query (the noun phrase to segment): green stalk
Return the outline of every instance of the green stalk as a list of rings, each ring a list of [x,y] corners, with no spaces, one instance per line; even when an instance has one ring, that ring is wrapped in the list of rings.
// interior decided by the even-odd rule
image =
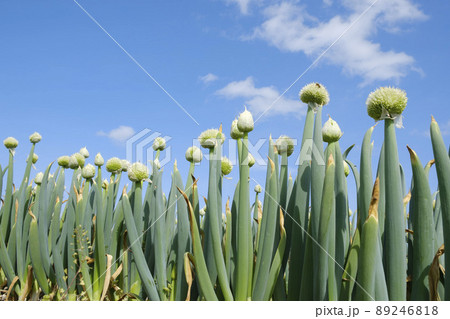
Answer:
[[[203,252],[202,245],[199,233],[199,229],[196,221],[192,206],[186,194],[178,187],[178,191],[183,195],[188,207],[189,218],[190,224],[190,228],[192,239],[193,252],[197,277],[201,291],[203,295],[207,301],[219,301],[214,291],[213,286],[209,277]]]
[[[166,264],[167,262],[166,249],[165,236],[164,232],[165,230],[164,209],[162,187],[162,172],[158,171],[158,170],[155,164],[153,164],[154,177],[156,177],[154,188],[156,209],[155,214],[155,243],[154,247],[155,251],[155,271],[156,281],[158,286],[158,290],[161,300],[166,300],[166,296],[164,290],[166,288],[167,282]]]
[[[331,299],[332,288],[329,284],[327,290],[328,277],[331,275],[328,268],[329,258],[329,246],[330,226],[335,227],[331,222],[332,217],[334,198],[335,163],[333,156],[333,143],[328,146],[330,147],[329,151],[330,155],[328,158],[323,187],[319,225],[318,250],[318,258],[317,281],[315,284],[317,291],[317,300],[323,301]],[[334,277],[334,270],[332,273]]]
[[[154,301],[159,301],[160,297],[157,290],[151,273],[147,265],[143,252],[139,243],[139,235],[136,228],[135,222],[133,217],[130,203],[128,197],[126,193],[126,188],[124,188],[122,201],[124,216],[127,228],[128,240],[130,244],[130,248],[133,253],[134,260],[136,261],[136,266],[139,272],[145,290],[150,299]]]
[[[358,213],[361,214],[360,223],[361,223],[360,228],[362,225],[367,220],[369,207],[370,203],[373,183],[371,161],[372,163],[372,151],[373,145],[371,142],[371,138],[374,127],[373,125],[372,127],[368,129],[364,136],[361,151],[360,185],[360,189],[358,205]]]
[[[380,255],[377,253],[379,249],[378,244],[378,221],[376,207],[374,212],[370,212],[369,215],[362,228],[361,249],[359,257],[358,279],[358,283],[356,295],[356,300],[363,301],[369,301],[374,300],[375,292],[375,286],[377,259]]]
[[[444,241],[445,247],[450,247],[450,232],[448,231],[450,228],[450,161],[442,136],[437,122],[432,118],[430,129],[431,138],[436,165],[436,169],[439,188],[439,193],[444,234]],[[445,276],[445,300],[450,302],[450,276]],[[445,253],[445,265],[450,265],[450,253]]]
[[[237,238],[239,247],[237,251],[236,288],[235,299],[239,301],[245,301],[247,298],[248,286],[248,272],[249,268],[248,251],[248,225],[250,221],[249,211],[249,167],[246,162],[248,155],[248,133],[244,133],[241,158],[240,163],[240,178],[238,214],[238,230]]]
[[[314,287],[313,292],[315,300],[321,300],[318,284],[319,269],[318,260],[320,247],[315,243],[319,241],[319,231],[320,215],[323,187],[325,172],[325,162],[323,150],[322,123],[322,107],[318,107],[315,119],[314,127],[312,151],[311,172],[311,211],[310,215],[311,223],[311,237],[316,241],[312,246],[313,277]]]
[[[184,274],[184,259],[183,257],[185,253],[190,251],[191,243],[189,235],[189,220],[187,207],[186,203],[181,195],[177,195],[177,233],[176,237],[177,243],[176,247],[177,251],[176,276],[175,300],[186,300],[188,286]],[[174,170],[175,187],[182,188],[182,177],[176,166]]]
[[[430,266],[433,260],[435,252],[435,238],[431,192],[429,186],[426,174],[416,153],[408,147],[410,154],[413,173],[414,185],[414,192],[412,195],[415,199],[415,210],[412,216],[413,220],[414,241],[413,250],[412,289],[411,296],[411,300],[417,301],[424,300],[429,300],[428,274]]]
[[[342,283],[340,291],[339,301],[351,301],[352,299],[353,290],[355,285],[355,279],[357,275],[358,265],[359,267],[358,261],[361,243],[360,238],[360,232],[359,227],[356,227],[354,237],[353,235],[352,245],[349,252],[344,272],[342,279]]]
[[[12,212],[12,200],[13,178],[13,171],[14,155],[12,150],[9,150],[9,164],[7,169],[8,171],[7,179],[6,192],[4,200],[4,203],[2,207],[2,216],[0,226],[5,239],[9,237],[11,212]],[[9,243],[4,243],[7,244]]]
[[[393,119],[385,119],[385,172],[386,206],[386,214],[384,246],[386,278],[389,296],[389,300],[396,301],[402,301],[406,300],[406,271],[407,267],[406,262],[405,223],[403,207],[403,196],[398,158],[397,145],[395,133],[395,125]]]
[[[34,216],[30,227],[30,252],[31,260],[33,267],[33,273],[39,284],[39,286],[45,294],[50,294],[50,289],[48,281],[45,270],[43,266],[43,263],[40,252],[39,243],[40,242],[39,237],[38,222]]]
[[[281,165],[278,188],[279,186],[280,197],[279,201],[281,210],[283,215],[287,212],[288,190],[288,159],[287,152],[283,152],[281,160]],[[284,276],[285,268],[288,258],[288,254],[283,254],[283,258],[280,266],[278,278],[274,290],[274,299],[282,301],[286,300],[286,290]],[[292,218],[286,219],[287,228],[289,232],[288,236],[291,237],[290,232],[292,228]],[[279,229],[277,233],[281,240],[281,229]],[[278,249],[275,247],[274,251],[277,252]],[[278,245],[278,237],[277,238],[276,242]],[[286,241],[285,246],[288,244]]]
[[[349,209],[348,204],[347,183],[344,168],[343,159],[340,148],[339,142],[335,142],[336,171],[335,184],[336,207],[335,250],[335,275],[337,292],[336,296],[339,296],[341,284],[341,280],[350,244],[349,242],[350,236],[350,230],[348,214]]]
[[[279,275],[282,264],[283,256],[285,251],[286,241],[286,232],[284,226],[284,219],[283,214],[280,210],[280,239],[279,244],[274,256],[270,270],[268,278],[268,283],[265,291],[264,298],[265,301],[269,300],[272,295],[274,291],[277,278]]]
[[[303,132],[298,171],[296,181],[293,190],[293,194],[294,198],[288,208],[288,213],[292,216],[293,220],[291,228],[292,238],[289,248],[290,250],[289,257],[290,255],[288,282],[288,300],[299,300],[300,296],[300,288],[302,284],[302,277],[304,262],[304,258],[306,243],[310,238],[306,236],[305,231],[308,227],[309,200],[311,180],[311,171],[309,150],[306,148],[311,148],[312,142],[314,123],[314,112],[312,107],[308,107]],[[312,272],[307,280],[312,279]]]
[[[106,260],[105,237],[104,231],[105,229],[105,211],[103,208],[103,204],[104,200],[102,196],[102,183],[97,183],[97,187],[95,199],[96,201],[96,214],[95,237],[94,255],[95,257],[94,267],[93,284],[93,296],[94,300],[100,300],[103,288],[106,269]],[[107,186],[106,192],[111,194],[114,186],[112,182]],[[113,173],[110,180],[113,181],[115,176]]]
[[[268,282],[268,275],[270,271],[271,262],[272,262],[274,240],[275,236],[275,229],[277,226],[276,222],[277,220],[276,216],[279,208],[276,198],[277,194],[277,180],[275,172],[275,166],[272,160],[269,159],[272,173],[270,179],[269,189],[265,191],[265,198],[268,198],[267,203],[268,209],[263,215],[262,220],[266,219],[266,225],[264,230],[262,233],[263,235],[260,239],[256,264],[255,278],[252,296],[252,300],[264,300],[264,295],[266,291]]]
[[[212,245],[214,257],[219,283],[224,297],[226,301],[233,301],[233,296],[229,284],[223,255],[220,231],[219,216],[222,220],[220,205],[221,206],[218,200],[219,181],[217,179],[218,176],[217,167],[221,162],[220,149],[221,145],[216,145],[214,148],[210,149],[209,160],[210,169],[209,174],[208,199],[208,220],[210,228]]]

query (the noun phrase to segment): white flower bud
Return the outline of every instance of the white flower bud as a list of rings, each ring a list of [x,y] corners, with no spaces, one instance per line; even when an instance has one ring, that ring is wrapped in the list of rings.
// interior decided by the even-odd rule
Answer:
[[[68,165],[70,169],[76,169],[80,167],[79,164],[79,163],[76,156],[75,155],[71,155],[73,156],[70,156],[69,160],[69,164]]]
[[[346,177],[350,174],[350,170],[349,166],[345,160],[343,160],[344,172]]]
[[[92,179],[95,175],[95,167],[93,165],[89,164],[82,169],[81,174],[83,178],[88,179]]]
[[[230,134],[231,138],[236,140],[240,138],[243,138],[244,134],[244,133],[239,130],[237,124],[238,126],[238,120],[236,119],[232,122],[231,129],[231,130]]]
[[[192,163],[198,163],[202,161],[203,155],[201,151],[198,147],[194,146],[190,147],[189,147],[186,152],[185,155],[186,160]]]
[[[57,159],[58,165],[64,168],[68,168],[69,166],[70,157],[68,156],[62,156]]]
[[[248,153],[248,159],[247,157],[248,166],[251,167],[255,164],[255,159],[252,154]]]
[[[230,174],[233,168],[231,161],[226,157],[222,157],[221,160],[221,171],[224,176]]]
[[[283,155],[281,154],[287,153],[287,156],[289,156],[293,153],[294,149],[294,144],[293,140],[290,137],[283,135],[279,137],[276,142],[276,146],[278,154]]]
[[[127,172],[130,166],[131,166],[130,162],[124,159],[122,161],[122,170],[123,172]]]
[[[210,149],[215,147],[217,141],[223,144],[225,140],[225,137],[223,133],[219,132],[219,130],[215,129],[209,129],[203,132],[202,132],[198,138],[201,146],[205,148],[206,148]]]
[[[257,184],[254,189],[255,192],[257,193],[261,193],[262,192],[262,188],[261,185]]]
[[[238,119],[237,126],[240,132],[247,133],[253,130],[254,126],[254,121],[251,113],[245,108],[245,111],[240,114]]]
[[[148,179],[149,175],[149,171],[146,165],[142,164],[143,163],[136,162],[131,165],[128,170],[128,176],[131,181],[136,182],[140,182],[143,180]]]
[[[121,172],[122,170],[122,162],[119,158],[115,157],[113,157],[106,162],[106,170],[111,173],[113,174],[117,174]]]
[[[341,137],[342,133],[336,121],[335,121],[330,117],[325,123],[322,129],[322,131],[323,141],[327,143],[337,142]]]
[[[84,148],[81,148],[79,152],[83,157],[87,158],[89,157],[89,153],[86,147],[82,147]]]
[[[18,145],[18,140],[13,137],[8,137],[3,141],[4,145],[7,149],[14,150]]]
[[[37,154],[33,153],[32,160],[32,164],[34,164],[38,161],[38,157],[39,158]],[[26,162],[28,162],[29,158],[28,156]]]
[[[76,158],[76,159],[80,168],[83,168],[85,164],[85,157],[80,153],[76,153],[72,155]]]
[[[43,175],[44,176],[42,172],[40,172],[36,174],[34,181],[37,185],[41,185],[43,179]]]
[[[42,137],[38,132],[34,132],[36,133],[31,134],[29,137],[30,142],[34,144],[39,143],[41,141]]]
[[[153,162],[157,169],[159,170],[161,167],[161,165],[159,159],[156,158]]]
[[[100,153],[97,153],[97,154],[94,159],[94,164],[99,167],[103,166],[104,164],[104,160]]]
[[[107,189],[108,185],[109,185],[109,181],[108,183],[107,179],[104,179],[102,183],[102,187],[103,189]]]
[[[166,146],[166,142],[164,138],[160,137],[158,137],[154,139],[153,146],[152,146],[154,151],[160,150],[160,151],[164,150]]]

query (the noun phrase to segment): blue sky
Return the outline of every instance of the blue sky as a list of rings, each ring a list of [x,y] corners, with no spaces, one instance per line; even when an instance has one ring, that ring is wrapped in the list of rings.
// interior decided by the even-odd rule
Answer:
[[[44,136],[36,151],[39,156],[36,173],[60,155],[70,155],[86,145],[92,157],[99,151],[107,159],[113,156],[126,157],[124,141],[134,133],[146,128],[170,137],[171,157],[176,159],[184,177],[187,172],[187,163],[184,159],[184,151],[202,131],[223,124],[227,135],[232,120],[247,106],[257,118],[263,113],[249,137],[254,145],[258,139],[284,134],[301,139],[305,107],[298,99],[298,92],[305,84],[315,81],[325,84],[330,94],[330,104],[324,108],[324,121],[328,114],[338,122],[344,134],[340,142],[343,149],[355,143],[356,147],[349,157],[354,163],[359,164],[359,147],[364,133],[374,122],[366,114],[365,101],[369,93],[379,86],[392,85],[406,90],[409,100],[403,119],[404,128],[397,130],[400,159],[407,172],[407,184],[410,178],[410,166],[406,143],[416,151],[424,164],[433,157],[428,132],[431,113],[437,118],[447,144],[450,134],[450,117],[447,103],[450,43],[448,39],[450,3],[441,1],[379,0],[371,7],[373,0],[274,1],[254,0],[144,1],[69,0],[38,1],[0,1],[0,105],[2,122],[1,137],[14,136],[20,141],[16,158],[17,171],[22,172],[28,151],[28,136],[36,130]],[[383,130],[380,124],[373,133],[375,170],[383,136]],[[197,168],[202,194],[206,196],[207,164],[206,160]],[[224,193],[230,196],[239,172],[236,167],[231,175],[234,181],[224,181]],[[251,168],[251,176],[263,185],[266,167]],[[165,167],[165,188],[169,187],[170,166]],[[4,150],[0,155],[0,164],[6,166],[8,153]],[[354,183],[349,179],[350,191],[354,193]],[[104,31],[90,18],[86,12],[100,24]],[[261,156],[268,151],[264,143]],[[292,163],[290,171],[296,174],[296,169]],[[118,42],[113,42],[104,29]],[[298,147],[292,159],[300,153]],[[320,56],[318,63],[310,66]]]

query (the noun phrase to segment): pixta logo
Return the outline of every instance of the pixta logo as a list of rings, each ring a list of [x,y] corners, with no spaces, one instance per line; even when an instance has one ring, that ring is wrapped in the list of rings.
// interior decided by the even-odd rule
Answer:
[[[148,165],[154,160],[154,151],[152,147],[153,143],[156,138],[161,137],[167,142],[172,139],[170,136],[163,136],[162,133],[145,128],[139,132],[134,135],[126,141],[126,158],[130,163],[139,162]],[[171,147],[166,144],[165,151],[160,154],[159,160],[161,167],[170,162],[171,156]]]

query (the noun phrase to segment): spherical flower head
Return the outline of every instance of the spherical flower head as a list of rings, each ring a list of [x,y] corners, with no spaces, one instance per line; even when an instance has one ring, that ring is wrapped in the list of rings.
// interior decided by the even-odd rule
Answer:
[[[102,187],[103,189],[107,189],[108,185],[109,185],[109,181],[108,183],[107,179],[104,179],[102,183]]]
[[[226,157],[222,157],[221,160],[221,170],[223,175],[225,176],[231,173],[231,172],[233,168],[231,161]]]
[[[202,208],[199,210],[200,217],[201,216],[205,216],[206,210],[206,206]]]
[[[327,143],[337,142],[341,137],[342,133],[339,126],[336,121],[335,121],[330,117],[325,123],[322,129],[322,131],[323,141]]]
[[[209,129],[203,132],[202,132],[198,138],[201,146],[205,148],[206,148],[210,149],[215,147],[217,140],[221,144],[223,144],[225,140],[225,136],[223,133],[216,129]]]
[[[122,172],[127,172],[130,166],[131,166],[130,162],[124,159],[122,161]]]
[[[18,145],[18,140],[13,137],[8,137],[3,141],[4,145],[7,149],[14,150]]]
[[[38,132],[34,132],[36,133],[31,134],[29,137],[30,142],[34,144],[39,143],[41,141],[42,137]]]
[[[57,160],[59,166],[60,166],[64,168],[69,168],[69,164],[70,158],[69,156],[60,156]]]
[[[198,147],[194,146],[190,147],[189,147],[186,152],[185,155],[186,160],[192,163],[198,163],[202,161],[203,155],[201,151]]]
[[[349,166],[345,160],[343,160],[344,172],[346,177],[350,174],[350,170]]]
[[[100,153],[97,153],[97,154],[94,159],[94,164],[99,167],[103,166],[104,164],[104,160]]]
[[[407,103],[407,99],[406,92],[402,90],[397,88],[387,87],[382,87],[369,94],[366,102],[367,110],[368,115],[377,121],[384,118],[382,118],[384,112],[387,112],[387,115],[391,117],[402,114],[402,113],[405,108]]]
[[[38,161],[38,157],[39,158],[37,154],[33,153],[32,158],[32,164],[34,164]],[[29,158],[28,156],[26,161],[28,162]]]
[[[232,122],[231,129],[231,130],[230,134],[231,138],[236,140],[240,138],[243,138],[244,134],[244,133],[239,130],[237,124],[238,126],[238,120],[236,119]]]
[[[287,153],[287,156],[289,156],[293,153],[294,149],[294,144],[293,140],[289,137],[285,135],[282,135],[277,139],[276,144],[277,152],[281,155],[285,153]]]
[[[329,96],[328,92],[324,86],[318,83],[310,83],[302,88],[300,92],[300,97],[301,101],[307,104],[312,103],[323,106],[329,103]]]
[[[79,168],[79,164],[77,159],[76,156],[72,155],[71,157],[70,155],[68,166],[71,169],[77,169]]]
[[[164,150],[166,146],[166,142],[164,138],[160,137],[158,137],[154,139],[153,146],[152,146],[154,151],[162,151]]]
[[[71,155],[75,157],[78,163],[78,166],[81,168],[83,168],[85,164],[85,157],[80,153],[74,153],[76,154]]]
[[[128,176],[131,181],[136,182],[141,182],[141,181],[149,178],[149,171],[146,165],[142,164],[143,163],[136,162],[131,165],[128,170]]]
[[[257,193],[261,193],[262,192],[262,188],[261,185],[257,184],[254,189],[255,192]]]
[[[84,158],[88,158],[89,157],[89,153],[86,147],[84,147],[80,149],[79,153],[82,155],[83,155]]]
[[[120,173],[122,170],[122,160],[116,157],[113,157],[106,162],[106,170],[111,173],[116,174]]]
[[[43,179],[43,175],[44,176],[42,172],[40,172],[36,174],[34,181],[37,185],[41,185]]]
[[[237,126],[240,132],[247,133],[253,130],[254,128],[254,121],[251,113],[245,108],[244,112],[241,113],[238,118]]]
[[[95,167],[93,165],[89,164],[82,169],[81,173],[82,177],[88,180],[93,178],[95,175]]]
[[[250,168],[251,167],[255,164],[255,159],[252,154],[248,153],[247,161]]]

